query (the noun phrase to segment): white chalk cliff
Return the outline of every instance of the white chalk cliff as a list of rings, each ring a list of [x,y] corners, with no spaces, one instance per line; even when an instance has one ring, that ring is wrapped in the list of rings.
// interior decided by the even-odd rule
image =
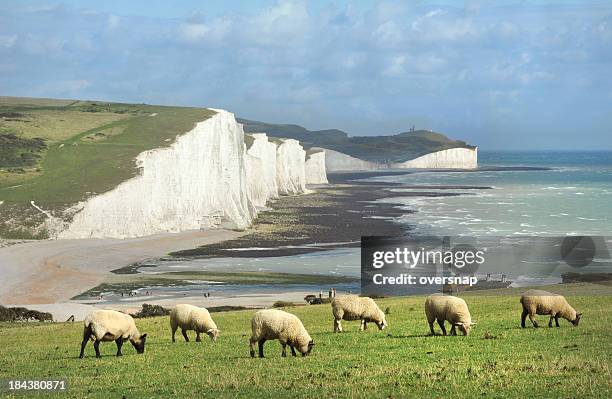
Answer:
[[[373,162],[362,160],[340,152],[332,150],[320,148],[315,149],[323,150],[325,154],[325,163],[327,172],[340,171],[363,170],[375,170],[384,168],[384,165]]]
[[[326,172],[343,171],[364,171],[384,169],[424,168],[431,169],[473,169],[477,168],[477,148],[453,148],[427,154],[405,162],[384,164],[362,160],[343,153],[327,149],[322,149],[325,153]]]
[[[452,168],[467,169],[473,169],[477,168],[477,148],[453,148],[427,154],[406,162],[390,164],[390,168],[425,168],[429,169],[442,168],[454,169]]]
[[[141,174],[122,183],[110,191],[90,198],[74,207],[75,214],[71,223],[59,234],[59,238],[76,238],[103,237],[122,238],[144,236],[158,233],[226,226],[242,229],[250,225],[258,209],[264,206],[268,200],[283,195],[306,193],[305,152],[297,140],[269,140],[265,134],[253,134],[246,145],[242,126],[236,122],[233,114],[223,110],[215,110],[216,114],[198,124],[190,131],[177,137],[171,146],[143,152],[136,159]],[[326,174],[323,169],[319,174]]]
[[[328,183],[326,171],[325,160],[325,152],[322,150],[309,150],[306,155],[305,171],[307,184],[326,184]]]

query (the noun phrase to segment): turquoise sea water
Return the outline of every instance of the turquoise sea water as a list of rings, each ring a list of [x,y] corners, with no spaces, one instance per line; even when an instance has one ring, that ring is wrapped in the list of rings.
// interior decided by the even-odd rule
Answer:
[[[411,185],[432,185],[431,191],[464,193],[455,197],[405,197],[400,199],[406,209],[417,213],[406,215],[398,220],[415,226],[415,232],[420,234],[485,235],[612,235],[612,152],[493,152],[479,151],[479,166],[510,166],[549,167],[551,170],[517,170],[462,172],[419,172],[406,175],[377,177],[371,180],[395,182]],[[489,190],[435,190],[435,185],[465,185],[494,187]],[[424,191],[420,188],[396,191]]]

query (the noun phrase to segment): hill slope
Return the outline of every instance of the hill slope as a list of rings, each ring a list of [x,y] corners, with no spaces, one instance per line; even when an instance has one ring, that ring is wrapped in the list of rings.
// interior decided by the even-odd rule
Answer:
[[[424,130],[420,130],[387,136],[359,136],[351,137],[345,132],[335,129],[310,131],[299,125],[285,124],[274,124],[237,118],[238,122],[243,124],[246,132],[267,132],[270,136],[296,138],[307,148],[314,147],[320,147],[337,151],[367,161],[387,164],[407,161],[429,153],[455,148],[475,148],[463,141],[451,139],[442,134]]]

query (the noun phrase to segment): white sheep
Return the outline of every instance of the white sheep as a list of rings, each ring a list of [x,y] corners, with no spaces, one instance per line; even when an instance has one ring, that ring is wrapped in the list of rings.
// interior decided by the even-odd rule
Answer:
[[[97,359],[101,357],[99,349],[99,345],[101,341],[115,341],[117,346],[117,356],[123,356],[121,351],[124,340],[129,340],[139,354],[144,353],[147,334],[140,334],[135,324],[134,320],[130,315],[120,312],[112,310],[95,310],[86,317],[84,321],[84,327],[83,338],[81,346],[80,358],[84,358],[84,351],[87,344],[90,339],[94,341],[94,347]]]
[[[367,297],[360,297],[356,295],[344,295],[336,297],[332,301],[332,311],[334,318],[334,332],[342,332],[341,320],[360,320],[360,331],[367,329],[367,322],[374,322],[381,331],[388,326],[385,315],[371,298]]]
[[[466,302],[460,298],[448,295],[435,294],[428,297],[425,302],[425,312],[429,325],[431,334],[435,335],[433,324],[436,319],[444,335],[447,335],[444,323],[447,320],[451,325],[451,335],[456,336],[456,327],[458,327],[465,336],[469,335],[471,327],[477,323],[471,321],[471,316]]]
[[[548,327],[552,328],[553,318],[557,327],[559,327],[558,318],[562,317],[570,322],[575,326],[578,326],[582,313],[577,313],[575,309],[569,304],[565,298],[561,295],[541,290],[528,290],[522,294],[520,299],[523,309],[521,317],[521,327],[525,329],[525,321],[528,314],[534,327],[537,328],[538,324],[534,317],[536,315],[550,315]]]
[[[220,332],[207,309],[187,304],[178,304],[170,311],[170,324],[172,332],[172,342],[175,342],[175,332],[179,326],[186,342],[190,341],[185,331],[194,330],[196,333],[196,342],[201,342],[200,334],[203,333],[209,335],[213,342],[216,342]]]
[[[257,341],[259,349],[259,357],[264,358],[264,343],[268,340],[273,340],[278,339],[282,346],[282,356],[286,358],[286,346],[289,345],[293,356],[296,356],[295,347],[304,356],[308,356],[313,348],[314,344],[312,339],[297,316],[277,309],[265,309],[255,313],[251,321],[252,329],[252,335],[249,341],[250,345],[250,353],[251,357],[255,357],[255,351],[254,346]]]

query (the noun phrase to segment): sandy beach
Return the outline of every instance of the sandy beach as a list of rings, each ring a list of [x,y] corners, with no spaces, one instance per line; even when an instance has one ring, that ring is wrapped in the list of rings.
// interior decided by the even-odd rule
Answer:
[[[5,305],[26,305],[65,302],[71,298],[103,282],[111,270],[151,258],[161,257],[173,251],[188,249],[203,245],[237,238],[244,233],[220,229],[205,231],[190,231],[173,234],[169,233],[140,238],[120,240],[116,239],[91,239],[30,241],[0,248],[0,268],[3,278],[3,283],[0,287],[0,304]]]

